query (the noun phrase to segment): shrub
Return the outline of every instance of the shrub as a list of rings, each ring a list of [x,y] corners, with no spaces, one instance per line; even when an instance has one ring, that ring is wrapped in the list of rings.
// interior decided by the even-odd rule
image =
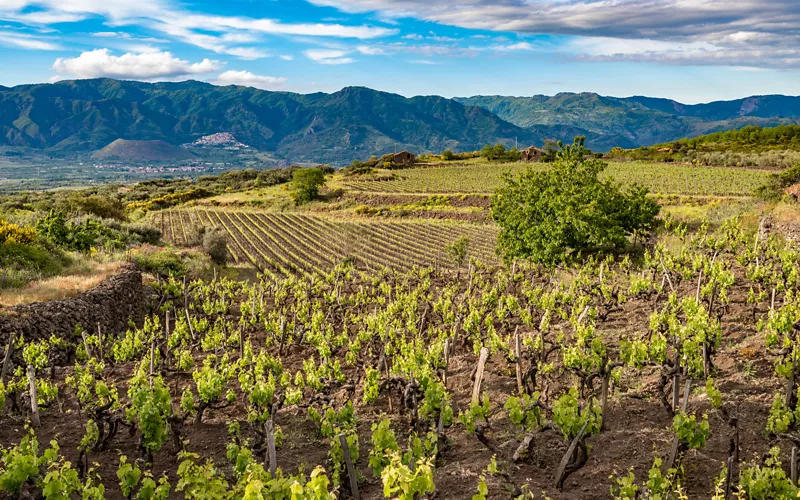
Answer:
[[[612,180],[600,180],[599,175],[607,165],[594,158],[586,159],[585,138],[577,136],[573,145],[562,148],[552,168],[545,171],[538,171],[530,168],[516,179],[507,174],[504,186],[498,189],[492,199],[491,216],[502,227],[498,240],[498,251],[507,262],[520,258],[526,258],[538,263],[553,266],[580,256],[586,252],[619,250],[627,246],[629,236],[643,236],[654,228],[659,206],[647,196],[647,189],[635,186],[624,189]]]
[[[447,149],[443,151],[442,155],[441,155],[443,160],[447,161],[451,161],[457,158],[451,149]]]
[[[53,276],[61,272],[66,261],[65,254],[54,248],[47,248],[39,244],[26,244],[10,241],[0,244],[0,288],[13,288],[20,287],[35,279]]]
[[[141,251],[134,256],[133,261],[138,267],[144,271],[155,275],[166,276],[179,276],[185,274],[187,269],[183,261],[179,255],[173,252],[164,249],[154,250],[148,250],[146,249]]]
[[[0,245],[7,243],[13,243],[30,244],[35,241],[36,233],[35,229],[27,227],[22,227],[16,224],[12,224],[0,218]]]
[[[227,234],[222,228],[214,227],[206,230],[203,236],[203,248],[206,253],[208,253],[212,260],[219,265],[224,265],[227,260]]]
[[[315,199],[318,195],[319,189],[325,182],[325,175],[323,171],[317,168],[312,168],[308,169],[301,169],[294,172],[292,183],[290,189],[290,194],[295,205],[301,205],[309,202]]]
[[[131,223],[129,224],[125,224],[121,227],[136,238],[140,243],[153,244],[158,244],[162,236],[161,230],[149,224],[143,223]]]
[[[767,183],[756,190],[756,195],[764,199],[770,201],[776,201],[781,198],[785,189],[797,183],[800,183],[800,163],[793,166],[783,171],[771,175]]]

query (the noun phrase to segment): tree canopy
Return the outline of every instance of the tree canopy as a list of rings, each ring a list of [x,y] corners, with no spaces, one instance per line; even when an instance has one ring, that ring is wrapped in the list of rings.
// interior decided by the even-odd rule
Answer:
[[[293,175],[293,179],[290,188],[291,197],[296,205],[304,204],[314,200],[317,196],[320,188],[325,182],[325,175],[322,169],[318,168],[309,168],[296,170]]]
[[[530,168],[518,177],[506,176],[505,185],[498,189],[492,199],[491,216],[501,227],[498,243],[498,251],[507,262],[520,258],[551,266],[566,262],[591,252],[620,250],[628,246],[630,236],[643,236],[654,228],[659,206],[647,196],[647,189],[636,185],[624,188],[613,180],[599,178],[607,163],[587,156],[588,152],[584,146],[585,137],[576,137],[572,145],[561,148],[551,168],[543,171]]]

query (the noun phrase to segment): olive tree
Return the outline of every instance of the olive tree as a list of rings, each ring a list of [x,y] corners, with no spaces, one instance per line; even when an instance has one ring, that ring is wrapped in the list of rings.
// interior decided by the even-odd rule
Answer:
[[[541,172],[531,168],[517,177],[506,175],[504,185],[497,190],[492,199],[491,216],[502,227],[498,239],[498,251],[507,262],[522,258],[551,266],[577,258],[590,252],[620,250],[629,245],[630,237],[641,237],[653,230],[660,207],[647,196],[647,189],[635,185],[625,188],[611,179],[601,179],[600,176],[607,164],[589,156],[584,144],[585,137],[576,137],[572,145],[561,148],[551,168]]]

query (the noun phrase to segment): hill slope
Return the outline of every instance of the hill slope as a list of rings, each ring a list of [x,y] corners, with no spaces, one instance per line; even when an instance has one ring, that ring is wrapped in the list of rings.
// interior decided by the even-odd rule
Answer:
[[[593,135],[604,137],[601,141],[609,149],[614,146],[629,148],[671,141],[686,137],[739,128],[746,125],[770,126],[796,122],[800,119],[800,97],[791,97],[778,95],[753,97],[731,101],[721,101],[704,104],[688,105],[671,100],[638,96],[627,98],[607,97],[592,93],[560,93],[554,96],[537,95],[530,97],[478,96],[455,99],[465,104],[479,106],[496,114],[501,118],[522,127],[529,127],[561,125],[585,128]]]
[[[118,139],[93,154],[92,158],[100,160],[125,160],[137,162],[168,161],[194,158],[194,155],[182,148],[170,144],[160,140],[132,140]]]
[[[32,147],[55,152],[92,152],[118,139],[137,140],[159,140],[175,145],[189,143],[213,133],[230,133],[245,144],[290,160],[347,163],[354,159],[405,148],[417,153],[450,149],[458,151],[480,149],[484,144],[498,142],[523,145],[540,144],[546,139],[571,140],[574,135],[587,135],[590,148],[606,152],[615,146],[630,148],[751,125],[770,126],[800,119],[800,97],[768,96],[689,106],[671,100],[643,97],[617,98],[588,93],[524,97],[481,96],[451,99],[434,96],[407,97],[360,87],[349,87],[334,93],[295,94],[235,86],[222,87],[194,81],[174,83],[148,83],[102,79],[93,79],[0,88],[0,146]]]
[[[405,97],[358,87],[347,88],[332,94],[321,93],[305,95],[235,86],[220,87],[194,81],[156,84],[103,79],[20,86],[0,91],[0,144],[32,147],[62,151],[95,150],[119,138],[142,140],[161,140],[175,145],[191,142],[203,136],[220,132],[230,132],[241,142],[265,151],[271,151],[291,160],[344,162],[403,148],[413,151],[473,150],[491,142],[534,144],[543,142],[545,131],[527,130],[504,121],[489,111],[440,97]]]

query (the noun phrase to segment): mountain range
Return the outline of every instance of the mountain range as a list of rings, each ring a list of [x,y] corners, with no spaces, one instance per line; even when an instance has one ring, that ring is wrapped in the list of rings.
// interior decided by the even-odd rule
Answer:
[[[217,86],[202,82],[148,83],[107,79],[91,79],[0,88],[0,146],[37,148],[57,155],[96,151],[117,140],[159,140],[174,145],[190,143],[203,136],[230,131],[238,141],[289,160],[343,163],[404,148],[417,153],[450,149],[456,151],[475,150],[488,143],[539,145],[546,139],[570,140],[574,135],[587,135],[590,148],[601,151],[617,146],[630,148],[749,125],[769,126],[797,121],[800,116],[800,97],[762,96],[690,106],[666,99],[642,97],[617,98],[588,93],[525,97],[481,96],[450,99],[438,96],[405,97],[362,87],[347,87],[337,92],[305,94],[268,91],[239,86]]]

